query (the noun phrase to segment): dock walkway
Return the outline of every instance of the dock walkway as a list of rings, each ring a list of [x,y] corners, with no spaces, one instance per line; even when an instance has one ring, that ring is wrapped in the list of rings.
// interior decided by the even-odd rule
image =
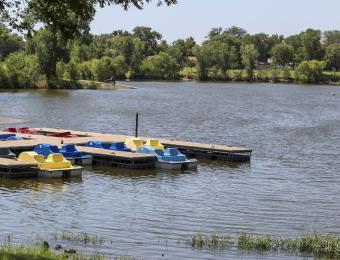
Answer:
[[[37,171],[34,167],[38,166],[37,165],[37,164],[26,162],[18,161],[14,159],[0,158],[0,176],[2,177],[9,178],[32,177],[36,177],[37,175]]]
[[[49,128],[35,128],[38,134],[23,134],[19,133],[16,135],[25,139],[23,140],[0,141],[0,148],[9,148],[17,155],[24,151],[31,151],[35,145],[42,143],[49,143],[60,147],[64,144],[73,144],[77,145],[77,149],[87,154],[92,155],[94,164],[140,169],[141,168],[150,168],[155,166],[156,157],[152,155],[92,148],[84,146],[87,142],[97,140],[106,143],[119,142],[123,142],[127,139],[134,136],[108,134],[102,133],[91,132]],[[190,157],[197,158],[205,158],[213,160],[223,160],[241,162],[245,162],[250,161],[252,150],[248,148],[237,147],[222,145],[208,144],[162,139],[159,141],[167,148],[176,147],[183,153]],[[31,171],[32,165],[28,165],[23,163],[7,159],[1,159],[0,164],[0,173],[2,176],[14,174],[14,172],[20,175],[20,171],[24,176],[25,172],[24,169]],[[73,135],[71,138],[51,136],[51,134],[59,134],[69,132]],[[139,137],[145,141],[149,138],[143,137]]]

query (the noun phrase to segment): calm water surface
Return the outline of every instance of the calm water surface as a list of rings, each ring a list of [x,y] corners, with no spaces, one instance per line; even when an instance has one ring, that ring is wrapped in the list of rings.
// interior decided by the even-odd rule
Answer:
[[[246,146],[254,149],[251,163],[235,164],[202,161],[197,171],[192,172],[142,171],[129,171],[120,169],[88,168],[82,178],[64,182],[60,181],[20,180],[0,180],[0,234],[13,234],[15,240],[20,241],[27,237],[48,237],[59,231],[86,232],[103,236],[114,243],[99,248],[88,246],[86,252],[98,251],[108,256],[120,255],[126,253],[146,259],[222,259],[230,258],[251,259],[291,258],[283,255],[247,253],[234,249],[213,253],[208,250],[194,250],[179,242],[196,232],[236,234],[241,231],[292,237],[309,232],[329,232],[340,233],[340,175],[339,171],[340,131],[340,91],[337,87],[256,84],[170,83],[132,83],[138,90],[103,91],[99,90],[0,92],[0,127],[16,126],[53,127],[125,134],[134,134],[134,113],[139,112],[141,117],[140,134],[144,136],[162,137],[203,142]],[[331,96],[332,91],[339,95]]]

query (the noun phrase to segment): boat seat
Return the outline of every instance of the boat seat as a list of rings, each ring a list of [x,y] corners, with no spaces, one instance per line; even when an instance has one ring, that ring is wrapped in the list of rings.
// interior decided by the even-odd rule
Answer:
[[[147,139],[146,146],[150,146],[154,148],[155,149],[157,149],[164,150],[164,146],[160,143],[160,140],[156,139],[149,139],[148,141]]]
[[[104,149],[110,149],[111,144],[107,144],[100,141],[90,141],[84,145],[87,147],[90,147]]]
[[[75,145],[71,144],[67,144],[63,145],[60,151],[64,156],[64,157],[69,158],[79,158],[84,156],[84,154],[76,149]]]
[[[25,139],[19,136],[11,136],[7,138],[8,141],[13,140],[23,140]]]
[[[8,140],[8,138],[13,137],[17,136],[15,135],[17,134],[0,134],[0,140]]]
[[[110,149],[110,150],[114,150],[121,151],[132,152],[130,151],[132,150],[127,147],[126,146],[124,142],[115,142],[111,144]]]
[[[17,133],[17,132],[16,128],[6,128],[4,131],[6,132]]]
[[[125,141],[126,148],[127,147],[133,151],[136,152],[138,148],[144,146],[144,141],[138,138],[130,138]]]
[[[56,153],[60,153],[59,149],[56,145],[44,144],[39,144],[34,147],[34,151],[39,154],[44,155],[42,156],[47,157],[50,155],[48,154]]]

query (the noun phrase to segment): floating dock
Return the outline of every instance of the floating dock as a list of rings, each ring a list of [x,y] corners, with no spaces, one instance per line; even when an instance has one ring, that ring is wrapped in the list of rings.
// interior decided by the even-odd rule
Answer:
[[[116,167],[136,169],[140,169],[153,168],[155,165],[156,160],[155,156],[151,155],[143,154],[128,152],[115,151],[81,146],[77,146],[78,150],[83,152],[86,154],[93,156],[94,164],[103,166]]]
[[[38,174],[37,170],[35,167],[38,165],[31,163],[18,161],[14,159],[12,159],[0,158],[0,176],[6,178],[21,178],[36,177]]]
[[[34,146],[38,144],[45,143],[56,145],[60,147],[64,144],[76,144],[78,150],[93,156],[93,164],[113,167],[121,167],[135,169],[145,169],[155,167],[156,157],[153,155],[109,150],[87,147],[84,146],[87,142],[95,140],[106,143],[119,142],[123,142],[133,136],[119,135],[91,132],[49,128],[34,128],[34,133],[17,133],[16,135],[23,138],[25,140],[20,140],[0,141],[0,148],[8,148],[18,156],[21,152],[33,150]],[[247,162],[251,159],[252,150],[248,148],[190,142],[162,139],[159,141],[167,148],[177,147],[183,153],[189,157],[194,158],[202,158],[214,160],[220,160],[240,162]],[[11,159],[0,159],[0,175],[5,177],[12,176],[17,177],[30,175],[34,176],[33,166],[28,164]],[[63,138],[63,133],[72,133],[68,136]],[[0,135],[9,132],[0,131]],[[149,138],[139,137],[145,141]]]

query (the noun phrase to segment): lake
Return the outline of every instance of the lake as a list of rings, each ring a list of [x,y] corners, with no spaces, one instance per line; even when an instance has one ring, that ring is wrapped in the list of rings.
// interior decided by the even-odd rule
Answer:
[[[137,90],[58,90],[0,91],[0,127],[49,127],[134,135],[135,112],[140,114],[140,135],[203,142],[251,147],[254,152],[250,163],[239,164],[213,161],[201,161],[197,171],[171,172],[161,170],[131,171],[115,168],[87,168],[82,178],[67,181],[15,180],[0,179],[0,235],[12,234],[15,241],[20,242],[33,238],[49,239],[53,242],[53,234],[64,231],[81,232],[103,236],[112,242],[99,247],[91,245],[83,249],[92,254],[97,251],[109,257],[127,254],[148,259],[223,259],[228,258],[251,259],[292,258],[281,254],[269,253],[262,255],[252,252],[244,252],[234,248],[217,252],[209,250],[193,250],[182,241],[197,232],[206,234],[215,233],[233,235],[243,231],[258,234],[269,234],[287,237],[293,237],[306,233],[340,233],[340,176],[339,172],[340,130],[340,92],[337,87],[321,86],[221,83],[167,82],[129,82]]]

